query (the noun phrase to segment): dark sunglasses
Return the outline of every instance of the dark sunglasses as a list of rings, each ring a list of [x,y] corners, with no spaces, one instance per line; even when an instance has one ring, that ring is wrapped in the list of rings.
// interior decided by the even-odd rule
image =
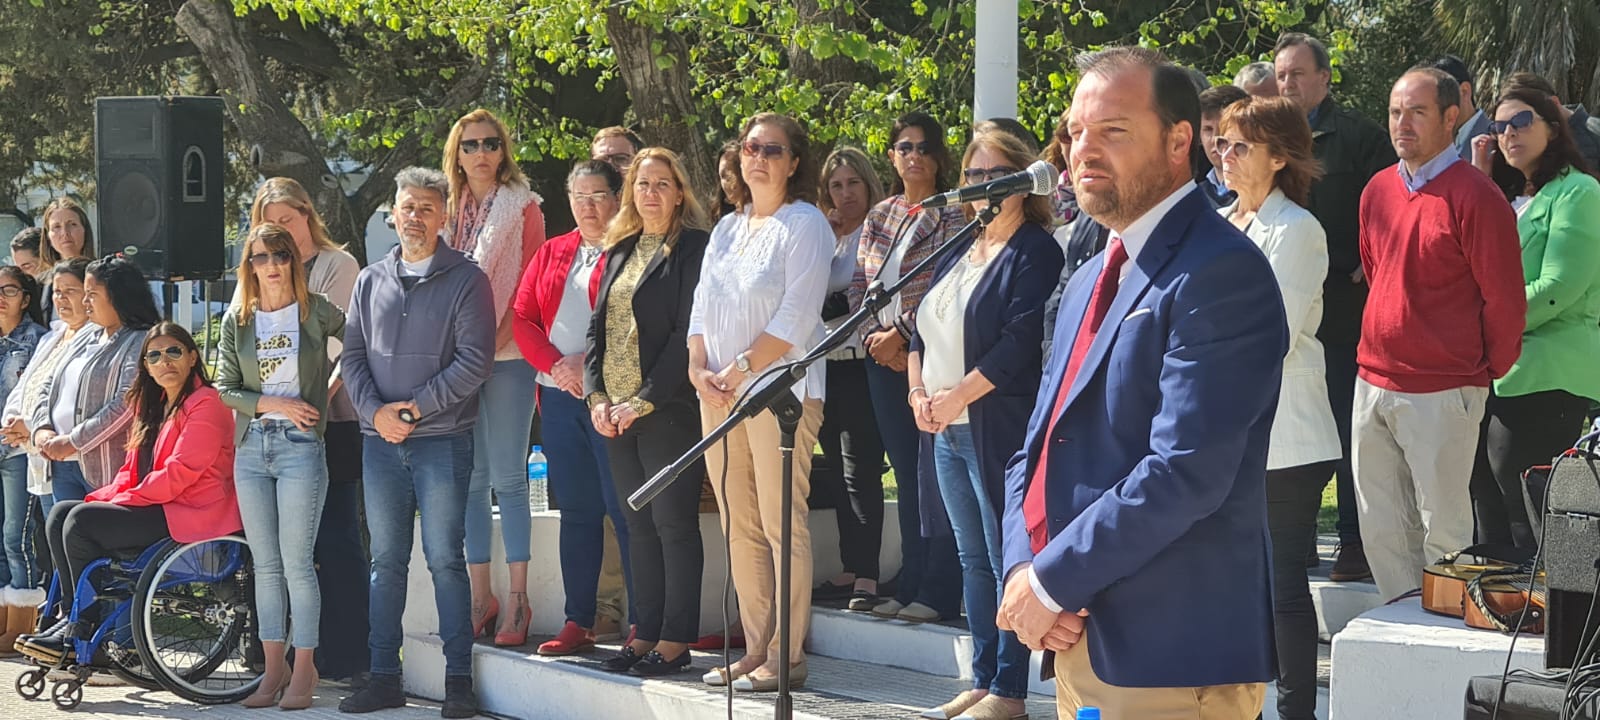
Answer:
[[[171,362],[175,362],[182,358],[186,352],[185,348],[176,345],[167,347],[163,350],[152,350],[144,353],[144,360],[147,365],[155,365],[161,363],[164,359]]]
[[[919,155],[926,156],[930,155],[934,147],[932,143],[924,141],[914,143],[909,141],[901,141],[893,146],[894,151],[901,157],[909,156],[914,152]]]
[[[1004,177],[1018,171],[1014,168],[1009,166],[998,166],[989,168],[968,168],[963,171],[963,178],[967,184],[975,184]]]
[[[1236,158],[1241,159],[1247,158],[1253,145],[1245,142],[1231,142],[1226,137],[1217,136],[1213,142],[1213,148],[1219,158],[1231,152],[1233,153]]]
[[[459,145],[460,149],[466,154],[474,154],[478,152],[480,147],[488,152],[497,152],[502,149],[502,142],[500,138],[494,137],[480,139],[472,139],[462,140]]]
[[[274,265],[285,265],[291,263],[293,259],[293,255],[289,251],[283,250],[279,250],[268,253],[258,253],[251,255],[249,259],[252,265],[256,267],[261,267],[267,264],[270,259]]]
[[[1513,115],[1508,121],[1492,121],[1489,125],[1490,134],[1498,135],[1504,134],[1509,129],[1525,130],[1534,123],[1534,113],[1530,110],[1524,110]]]
[[[761,143],[754,141],[746,141],[741,147],[743,155],[750,157],[760,156],[767,159],[779,157],[789,149],[787,145],[776,143]]]

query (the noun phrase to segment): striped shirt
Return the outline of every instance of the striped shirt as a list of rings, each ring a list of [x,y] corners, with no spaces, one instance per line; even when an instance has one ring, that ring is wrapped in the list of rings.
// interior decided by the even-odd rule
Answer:
[[[848,294],[852,311],[859,308],[870,283],[878,278],[896,243],[902,238],[907,244],[896,278],[908,272],[958,232],[968,222],[960,207],[949,207],[921,212],[910,221],[906,221],[918,206],[907,201],[904,195],[896,195],[881,202],[870,211],[863,226],[858,251],[859,263]],[[909,283],[898,298],[896,317],[907,334],[915,328],[915,316],[919,303],[928,290],[932,274],[931,269]],[[888,324],[880,322],[876,328],[870,323],[863,325],[863,335],[883,329]]]

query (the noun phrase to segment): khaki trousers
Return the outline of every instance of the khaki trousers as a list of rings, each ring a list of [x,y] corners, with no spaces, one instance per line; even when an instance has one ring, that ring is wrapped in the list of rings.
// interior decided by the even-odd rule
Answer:
[[[781,493],[782,468],[777,419],[765,411],[739,425],[705,455],[707,468],[729,536],[733,578],[748,653],[775,658],[779,652],[776,609],[781,542]],[[823,401],[807,398],[796,437],[793,472],[791,610],[791,664],[804,659],[802,648],[810,620],[813,566],[808,520],[809,471],[814,447],[822,419]],[[702,432],[710,432],[726,418],[729,410],[701,402]],[[727,488],[720,484],[724,460],[723,443],[727,448]]]
[[[1420,587],[1423,567],[1447,554],[1472,545],[1474,523],[1470,487],[1479,431],[1488,395],[1487,387],[1466,387],[1425,394],[1404,393],[1383,389],[1357,378],[1352,417],[1352,454],[1358,510],[1364,550],[1381,597],[1386,600]]]
[[[621,559],[614,528],[610,517],[606,516],[603,521],[603,558],[601,572],[597,586],[597,617],[605,617],[617,622],[623,628],[622,633],[625,640],[628,634],[626,628],[629,619],[626,611],[624,574],[622,570]]]
[[[1253,720],[1261,714],[1265,693],[1265,683],[1259,683],[1173,688],[1130,688],[1109,685],[1100,680],[1093,668],[1086,641],[1081,640],[1068,651],[1055,656],[1057,711],[1058,718],[1074,718],[1081,707],[1100,708],[1102,720]]]

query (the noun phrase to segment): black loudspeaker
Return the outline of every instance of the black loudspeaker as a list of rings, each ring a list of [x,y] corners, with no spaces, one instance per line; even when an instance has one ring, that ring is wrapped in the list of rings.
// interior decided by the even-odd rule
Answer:
[[[211,97],[104,97],[96,99],[95,130],[99,251],[103,254],[120,253],[138,265],[147,278],[170,281],[220,278],[224,272],[223,133],[223,100]]]

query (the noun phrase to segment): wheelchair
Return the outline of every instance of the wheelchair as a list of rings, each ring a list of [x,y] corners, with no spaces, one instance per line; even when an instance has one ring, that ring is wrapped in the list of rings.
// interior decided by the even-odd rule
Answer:
[[[147,690],[166,690],[197,704],[233,703],[251,694],[260,683],[264,660],[256,629],[253,574],[248,545],[241,536],[226,536],[190,544],[166,539],[138,553],[94,560],[81,574],[68,618],[80,624],[79,638],[67,641],[71,652],[58,656],[18,646],[35,665],[18,676],[14,688],[23,699],[38,700],[50,684],[50,700],[61,710],[74,710],[83,700],[83,686],[95,673],[108,673],[129,684]],[[58,591],[52,582],[45,608],[53,611],[59,603]]]

